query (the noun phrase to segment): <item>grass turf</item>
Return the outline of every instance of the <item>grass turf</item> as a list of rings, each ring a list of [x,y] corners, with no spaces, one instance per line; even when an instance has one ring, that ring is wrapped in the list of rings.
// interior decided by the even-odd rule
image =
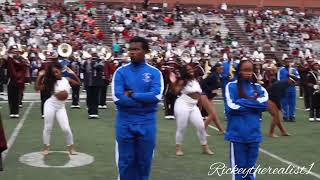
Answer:
[[[40,104],[35,102],[16,141],[9,153],[5,162],[5,172],[0,173],[0,180],[24,180],[29,179],[36,180],[40,179],[53,180],[59,179],[66,180],[111,180],[116,179],[117,172],[114,157],[114,106],[110,104],[108,109],[99,111],[101,119],[97,120],[88,120],[85,108],[85,104],[81,103],[82,109],[68,109],[69,118],[74,137],[76,147],[78,151],[84,153],[94,156],[95,160],[92,164],[81,167],[61,169],[32,167],[19,162],[19,157],[25,154],[33,152],[40,151],[42,147],[42,131],[43,121],[40,117]],[[155,180],[165,179],[172,180],[191,180],[195,179],[206,180],[216,179],[221,180],[231,179],[231,175],[225,175],[220,177],[216,174],[208,176],[209,166],[215,162],[222,162],[229,166],[229,143],[223,140],[223,136],[218,136],[216,130],[210,129],[209,132],[212,136],[208,138],[208,142],[211,148],[216,152],[214,156],[201,155],[201,148],[195,130],[191,124],[190,124],[184,140],[183,149],[186,155],[182,157],[175,157],[175,121],[167,120],[163,119],[162,105],[160,108],[158,116],[158,126],[157,147],[155,153],[151,175],[150,179]],[[314,162],[313,172],[320,173],[319,147],[320,131],[320,123],[316,122],[310,123],[307,119],[307,114],[305,111],[297,110],[297,123],[284,123],[287,129],[293,136],[274,139],[265,137],[260,147],[290,161],[302,166],[308,166]],[[263,180],[299,180],[304,179],[315,180],[318,179],[310,175],[258,175],[256,179]],[[56,122],[51,139],[51,150],[66,150],[64,137]],[[287,167],[287,164],[280,161],[260,152],[258,163],[263,167],[269,167],[276,168]],[[7,138],[11,136],[12,131],[16,127],[18,120],[8,119],[8,109],[7,104],[2,104],[1,111],[6,132]],[[68,156],[59,153],[54,153],[44,159],[47,165],[64,165],[68,160]],[[262,126],[264,136],[269,131],[270,117],[266,112],[263,116]],[[225,127],[225,122],[223,116],[223,104],[216,104],[216,106],[220,118]],[[302,101],[298,100],[297,106],[302,108]],[[25,103],[23,110],[27,108],[29,104]]]

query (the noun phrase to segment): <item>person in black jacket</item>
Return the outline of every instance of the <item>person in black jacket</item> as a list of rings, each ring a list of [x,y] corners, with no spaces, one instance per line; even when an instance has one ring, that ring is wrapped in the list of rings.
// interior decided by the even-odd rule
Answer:
[[[310,101],[310,110],[309,121],[311,122],[317,120],[315,121],[320,121],[320,89],[319,84],[320,82],[319,63],[318,61],[314,61],[311,66],[311,71],[309,71],[306,78],[306,82],[308,89],[307,88]]]
[[[105,85],[105,82],[103,78],[104,70],[104,61],[99,58],[98,57],[96,53],[92,53],[92,57],[89,56],[89,57],[85,62],[83,66],[84,72],[84,83],[86,87],[87,98],[87,102],[89,118],[91,119],[95,119],[99,118],[98,112],[99,98],[99,92],[101,88],[101,87]]]

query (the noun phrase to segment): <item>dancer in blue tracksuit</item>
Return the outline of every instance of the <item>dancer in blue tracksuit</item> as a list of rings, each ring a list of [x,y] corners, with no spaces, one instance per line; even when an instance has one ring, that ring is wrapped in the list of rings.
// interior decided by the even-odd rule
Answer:
[[[130,42],[130,49],[129,47],[131,61],[132,62],[119,68],[114,74],[112,85],[112,89],[113,99],[117,107],[116,122],[116,160],[119,174],[118,179],[123,180],[148,180],[151,167],[153,153],[156,141],[156,114],[158,107],[157,105],[162,97],[164,86],[162,75],[159,70],[149,65],[145,62],[144,55],[148,52],[149,48],[148,42],[144,38],[138,37],[134,37]]]
[[[238,80],[228,83],[226,86],[225,94],[226,98],[226,115],[228,119],[227,129],[225,135],[225,139],[230,142],[231,148],[230,152],[231,166],[234,170],[239,170],[241,167],[247,171],[238,172],[233,174],[233,180],[254,180],[254,170],[258,156],[259,149],[259,145],[262,139],[260,123],[260,113],[266,110],[268,101],[268,93],[261,85],[253,83],[251,81],[253,73],[253,63],[247,59],[240,62],[237,70]]]
[[[282,98],[281,102],[281,106],[283,113],[283,120],[286,121],[292,122],[295,121],[295,117],[296,99],[296,90],[295,85],[293,85],[288,88],[286,95]],[[278,80],[288,79],[290,74],[292,76],[295,76],[299,81],[300,77],[298,72],[296,68],[290,67],[290,65],[291,61],[289,59],[285,59],[284,62],[284,67],[282,67],[278,70],[277,79]]]

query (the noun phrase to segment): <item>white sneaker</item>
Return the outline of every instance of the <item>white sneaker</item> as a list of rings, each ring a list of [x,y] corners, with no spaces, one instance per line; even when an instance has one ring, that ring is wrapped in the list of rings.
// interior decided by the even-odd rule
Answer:
[[[80,105],[71,105],[71,108],[80,108]]]
[[[305,97],[300,96],[299,99],[303,99]]]
[[[107,105],[104,105],[100,107],[103,109],[107,109]]]
[[[171,116],[168,115],[168,116],[163,117],[166,119],[170,119]]]
[[[305,109],[305,111],[310,111],[310,108],[306,108],[308,109]]]
[[[22,103],[20,106],[19,104],[19,108],[22,108],[23,107]]]
[[[0,92],[0,95],[5,95],[5,93],[4,92]]]
[[[10,114],[9,117],[11,118],[15,118],[15,115],[14,114]]]
[[[15,118],[19,118],[20,117],[19,114],[15,114],[14,116]]]
[[[320,121],[320,118],[316,118],[316,121]]]
[[[99,117],[100,116],[95,114],[93,115],[89,115],[89,118],[92,119],[98,119]]]
[[[310,123],[311,122],[315,121],[315,118],[309,118]]]

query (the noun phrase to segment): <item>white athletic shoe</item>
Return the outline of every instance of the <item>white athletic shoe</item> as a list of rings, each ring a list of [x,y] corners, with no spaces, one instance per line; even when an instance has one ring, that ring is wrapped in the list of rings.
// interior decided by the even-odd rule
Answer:
[[[92,119],[98,119],[99,117],[100,116],[95,114],[93,115],[89,115],[89,118]]]
[[[300,96],[299,99],[303,99],[305,97]]]
[[[11,118],[15,118],[15,115],[14,114],[10,114],[9,117]]]
[[[310,108],[306,108],[308,109],[305,109],[305,111],[310,111]]]
[[[19,118],[20,117],[19,114],[15,114],[15,118]]]
[[[20,103],[19,108],[22,108],[24,106],[21,104]]]
[[[311,122],[314,122],[315,120],[315,118],[309,118],[310,123]]]
[[[105,105],[99,105],[98,108],[101,109],[107,109],[107,106]]]
[[[163,117],[166,119],[170,119],[170,118],[169,114],[168,116]]]
[[[316,121],[320,121],[320,118],[316,118]]]
[[[71,108],[80,108],[80,105],[71,105]]]

